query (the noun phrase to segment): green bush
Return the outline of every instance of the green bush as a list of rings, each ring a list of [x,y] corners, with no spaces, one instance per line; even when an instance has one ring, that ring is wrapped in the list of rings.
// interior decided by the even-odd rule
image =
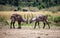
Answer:
[[[60,26],[60,16],[55,16],[47,15],[48,17],[49,22],[51,22],[51,25]]]
[[[56,22],[54,23],[60,22],[60,16],[56,16],[46,15],[47,16],[49,21]]]
[[[55,23],[60,22],[60,17],[59,16],[54,18],[54,22],[57,22]]]
[[[54,22],[56,26],[60,26],[60,16],[54,18]]]
[[[60,16],[54,18],[54,22],[56,23],[60,22]]]
[[[43,8],[46,8],[46,3],[44,2],[37,6],[37,7],[39,10]]]

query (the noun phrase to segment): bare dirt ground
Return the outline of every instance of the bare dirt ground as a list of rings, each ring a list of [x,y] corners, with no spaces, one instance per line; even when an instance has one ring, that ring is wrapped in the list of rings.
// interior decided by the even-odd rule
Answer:
[[[27,27],[20,29],[0,29],[0,38],[60,38],[60,30],[58,29],[39,29],[27,28],[29,27],[25,28]]]

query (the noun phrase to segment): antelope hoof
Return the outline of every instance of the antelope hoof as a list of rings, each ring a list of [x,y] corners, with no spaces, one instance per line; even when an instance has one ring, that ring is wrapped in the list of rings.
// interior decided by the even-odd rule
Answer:
[[[18,29],[21,29],[21,27],[18,27]]]

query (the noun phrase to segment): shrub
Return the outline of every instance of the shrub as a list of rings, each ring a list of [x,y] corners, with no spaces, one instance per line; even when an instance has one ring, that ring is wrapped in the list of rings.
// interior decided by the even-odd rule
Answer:
[[[54,22],[56,26],[60,26],[60,16],[54,18]]]
[[[60,22],[60,16],[54,18],[54,22],[56,23]]]

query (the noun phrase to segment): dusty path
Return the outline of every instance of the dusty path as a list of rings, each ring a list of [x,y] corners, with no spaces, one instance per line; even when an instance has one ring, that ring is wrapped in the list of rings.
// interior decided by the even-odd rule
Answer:
[[[9,29],[1,30],[0,33],[0,38],[60,38],[60,30],[54,29],[31,29],[23,28],[21,29]]]

